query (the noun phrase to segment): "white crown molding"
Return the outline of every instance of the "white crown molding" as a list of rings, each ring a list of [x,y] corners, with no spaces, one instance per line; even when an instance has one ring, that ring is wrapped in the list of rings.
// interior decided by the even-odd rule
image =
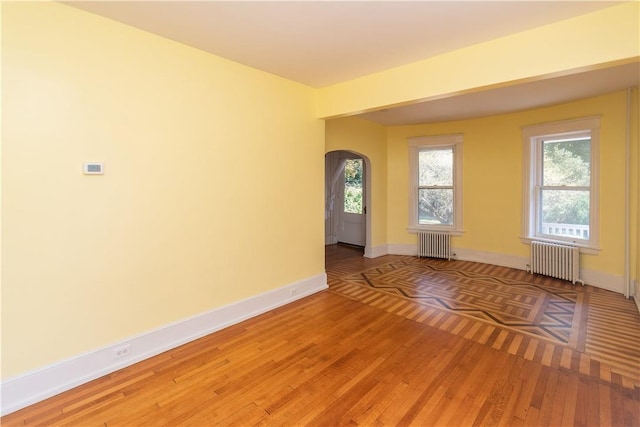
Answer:
[[[115,371],[245,320],[328,288],[326,272],[303,280],[182,320],[77,356],[26,373],[4,381],[0,385],[1,406],[0,413],[5,415]],[[118,359],[114,358],[115,349],[130,344],[130,352],[128,356]]]

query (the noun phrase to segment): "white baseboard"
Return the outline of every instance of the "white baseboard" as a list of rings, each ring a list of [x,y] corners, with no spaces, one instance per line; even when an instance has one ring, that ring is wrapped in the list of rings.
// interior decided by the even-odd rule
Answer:
[[[375,258],[386,255],[388,254],[388,250],[387,245],[382,245],[380,246],[373,247],[367,246],[365,248],[364,257],[371,258]]]
[[[633,280],[632,283],[632,288],[634,291],[634,297],[633,295],[634,300],[639,312],[640,312],[640,281],[638,280]]]
[[[300,281],[194,316],[86,353],[3,381],[0,385],[0,394],[1,398],[0,414],[5,415],[115,371],[232,325],[327,288],[327,279],[326,272]],[[130,355],[115,360],[115,349],[130,344]]]
[[[489,264],[518,269],[521,270],[526,270],[529,259],[525,257],[476,250],[464,248],[453,248],[453,252],[455,253],[455,259]]]
[[[619,293],[623,294],[625,293],[624,286],[624,277],[596,270],[580,269],[580,275],[585,284]]]
[[[417,254],[417,244],[386,244],[387,249],[387,253],[391,255],[395,255],[416,256]]]
[[[453,251],[456,254],[455,259],[489,264],[524,270],[525,270],[530,258],[526,257],[481,251],[465,248],[455,248],[454,246]],[[581,269],[580,275],[585,284],[619,293],[624,293],[624,277],[595,270],[585,269]],[[391,244],[387,246],[390,254],[399,255],[417,255],[417,250],[416,245],[408,244]]]

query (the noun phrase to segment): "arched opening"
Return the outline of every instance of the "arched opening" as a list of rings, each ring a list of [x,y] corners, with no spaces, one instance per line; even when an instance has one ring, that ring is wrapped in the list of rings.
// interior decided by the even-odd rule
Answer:
[[[371,184],[370,180],[371,172],[371,166],[368,158],[359,153],[345,150],[328,152],[325,156],[325,246],[340,243],[362,247],[366,256],[370,253],[371,239]]]

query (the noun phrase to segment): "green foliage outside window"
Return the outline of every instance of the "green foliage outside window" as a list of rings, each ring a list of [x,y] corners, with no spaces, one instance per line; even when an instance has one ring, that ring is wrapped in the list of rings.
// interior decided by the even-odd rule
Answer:
[[[418,214],[419,224],[438,224],[449,225],[453,224],[454,213],[453,186],[453,151],[450,147],[445,149],[430,149],[419,152],[418,163],[419,161],[419,187],[428,187],[418,189]]]
[[[589,211],[590,191],[586,189],[578,189],[574,187],[590,187],[590,139],[585,139],[568,141],[545,141],[543,145],[543,187],[552,186],[565,187],[560,189],[542,189],[542,223],[553,223],[579,225],[589,225]]]
[[[344,198],[344,212],[346,213],[363,214],[363,209],[362,191],[363,187],[362,183],[363,175],[363,159],[348,159],[346,161],[344,175],[345,175]]]

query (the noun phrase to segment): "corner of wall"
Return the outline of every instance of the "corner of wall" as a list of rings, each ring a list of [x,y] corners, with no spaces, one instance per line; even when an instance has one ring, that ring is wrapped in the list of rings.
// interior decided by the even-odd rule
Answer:
[[[375,258],[389,254],[388,245],[382,245],[373,247],[369,246],[365,247],[364,257],[369,258]]]

